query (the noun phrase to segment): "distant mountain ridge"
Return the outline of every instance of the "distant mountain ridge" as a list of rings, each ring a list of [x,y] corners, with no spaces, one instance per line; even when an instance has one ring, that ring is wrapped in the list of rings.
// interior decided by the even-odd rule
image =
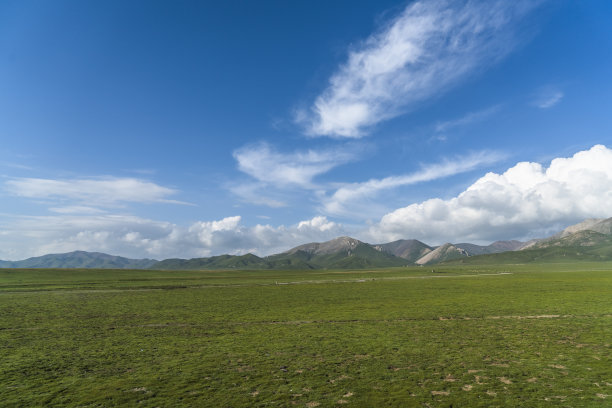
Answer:
[[[550,237],[527,242],[515,241],[497,241],[485,246],[468,243],[446,243],[437,247],[412,239],[372,245],[347,236],[320,243],[307,243],[278,254],[262,257],[253,254],[237,255],[223,255],[203,258],[183,259],[176,258],[159,261],[152,259],[133,259],[96,252],[77,251],[61,254],[51,254],[18,261],[0,261],[0,268],[90,268],[183,270],[214,269],[351,269],[435,264],[443,262],[477,263],[482,262],[518,262],[588,260],[612,260],[612,218],[602,219],[589,219],[569,227]]]
[[[312,243],[301,245],[282,253],[265,257],[258,257],[252,254],[237,256],[226,255],[207,258],[196,258],[188,260],[176,259],[170,259],[158,262],[151,268],[172,270],[181,269],[313,269],[336,268],[336,269],[378,267],[403,266],[409,264],[406,260],[384,252],[377,250],[371,245],[349,237],[340,237],[323,243]]]
[[[514,251],[522,248],[525,242],[514,240],[510,241],[497,241],[487,246],[483,246],[466,243],[461,243],[453,245],[456,247],[464,250],[471,256],[496,253],[510,251]]]
[[[159,261],[152,259],[133,259],[96,252],[76,251],[67,253],[59,254],[50,254],[38,257],[34,257],[19,261],[0,261],[0,268],[89,268],[112,269],[147,269]]]
[[[605,219],[589,219],[577,224],[568,227],[562,231],[547,238],[530,241],[515,251],[511,251],[485,255],[476,257],[459,259],[453,262],[466,263],[516,263],[549,262],[608,261],[612,261],[612,218]]]

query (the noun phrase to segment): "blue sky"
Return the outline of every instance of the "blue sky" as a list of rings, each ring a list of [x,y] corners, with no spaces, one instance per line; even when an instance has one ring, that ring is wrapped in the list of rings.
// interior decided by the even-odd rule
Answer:
[[[543,236],[587,217],[612,217],[612,25],[612,4],[607,1],[560,1],[257,2],[59,1],[5,1],[0,4],[0,259],[15,259],[80,249],[134,257],[190,257],[252,252],[265,256],[302,243],[349,235],[373,243],[413,237],[433,245],[450,242],[488,243],[498,239],[526,239]]]

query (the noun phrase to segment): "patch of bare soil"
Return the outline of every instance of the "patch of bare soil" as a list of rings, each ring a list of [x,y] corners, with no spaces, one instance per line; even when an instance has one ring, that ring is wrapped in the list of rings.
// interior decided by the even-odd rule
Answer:
[[[480,384],[484,384],[486,383],[481,381],[482,379],[486,379],[489,377],[484,376],[480,376],[476,375],[474,377],[477,384],[482,385]]]
[[[556,364],[552,364],[548,366],[554,368],[559,369],[566,369],[566,367],[562,365]]]
[[[435,396],[441,395],[446,396],[450,395],[450,392],[446,391],[431,391],[431,394]]]
[[[334,384],[335,382],[351,378],[345,375],[341,375],[341,376],[335,379],[329,380],[330,383]]]

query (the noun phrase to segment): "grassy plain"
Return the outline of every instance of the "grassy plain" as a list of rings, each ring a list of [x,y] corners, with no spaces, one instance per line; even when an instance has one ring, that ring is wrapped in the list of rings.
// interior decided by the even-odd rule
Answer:
[[[432,268],[397,268],[367,271],[230,271],[0,270],[0,406],[109,406],[178,407],[199,406],[222,407],[316,406],[399,407],[601,407],[612,402],[612,263],[577,263],[573,264],[436,266]]]

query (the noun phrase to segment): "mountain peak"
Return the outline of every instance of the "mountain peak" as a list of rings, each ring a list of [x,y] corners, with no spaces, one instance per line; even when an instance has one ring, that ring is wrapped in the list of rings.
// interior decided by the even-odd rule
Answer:
[[[605,221],[605,219],[590,218],[583,221],[577,224],[572,225],[566,228],[558,234],[555,235],[554,238],[563,238],[567,236],[577,232],[586,230],[590,230],[598,224],[603,221]]]
[[[315,255],[325,255],[335,253],[342,251],[349,251],[353,250],[357,247],[364,244],[364,243],[356,239],[347,236],[343,236],[321,243],[310,243],[298,246],[286,252],[288,254],[293,254],[301,251]]]
[[[432,248],[424,243],[414,239],[410,239],[406,240],[399,240],[384,244],[375,245],[374,248],[380,251],[386,252],[398,257],[405,259],[411,262],[414,262],[428,253],[432,251]]]

